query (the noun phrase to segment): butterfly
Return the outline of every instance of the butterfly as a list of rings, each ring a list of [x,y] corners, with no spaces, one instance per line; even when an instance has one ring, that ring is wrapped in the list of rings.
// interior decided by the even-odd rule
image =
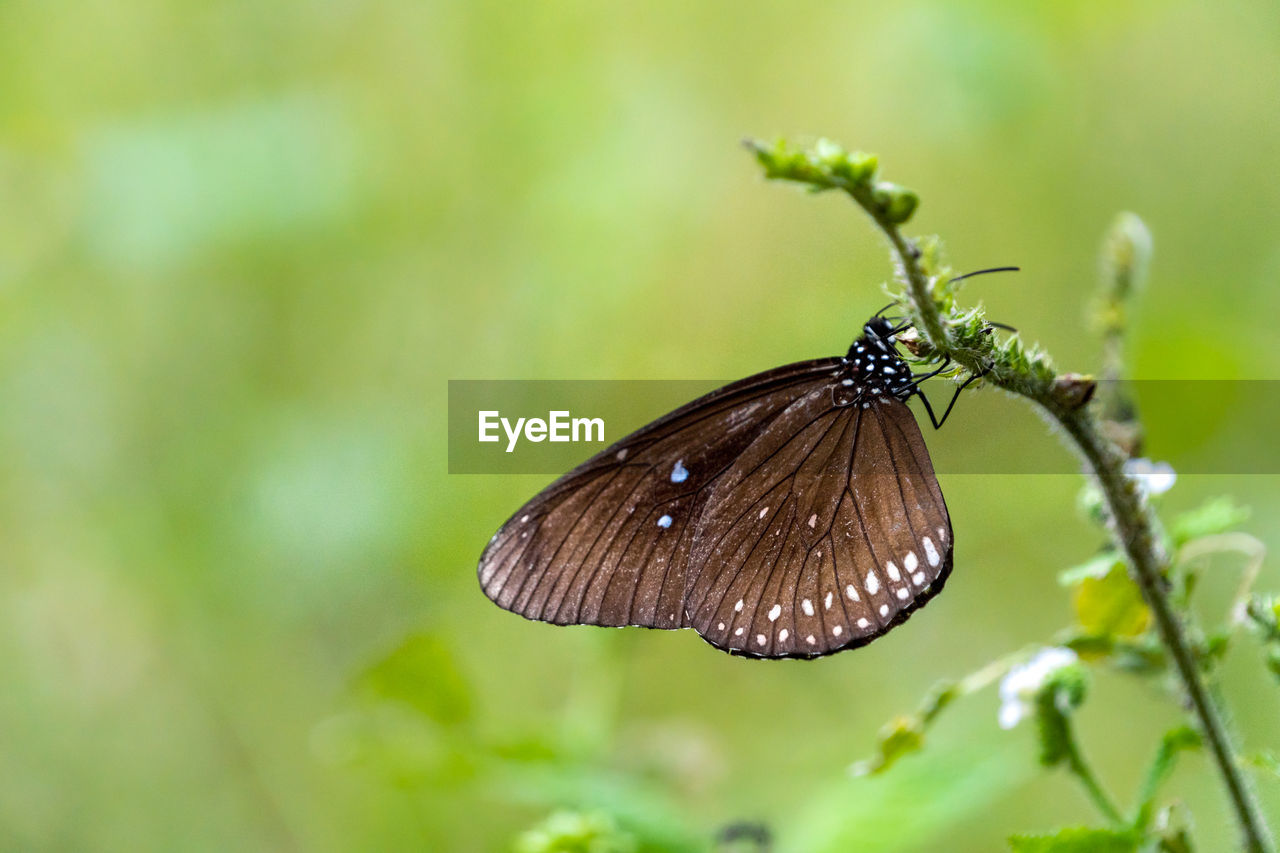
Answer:
[[[484,593],[499,606],[530,619],[563,625],[636,626],[664,629],[691,628],[712,645],[731,654],[762,658],[812,658],[867,644],[906,620],[941,590],[953,566],[954,539],[949,514],[919,427],[906,401],[919,394],[935,427],[941,426],[918,384],[946,367],[915,377],[896,348],[901,327],[878,315],[867,322],[845,356],[811,360],[776,368],[715,390],[623,438],[554,482],[517,511],[490,540],[479,561],[478,578]]]

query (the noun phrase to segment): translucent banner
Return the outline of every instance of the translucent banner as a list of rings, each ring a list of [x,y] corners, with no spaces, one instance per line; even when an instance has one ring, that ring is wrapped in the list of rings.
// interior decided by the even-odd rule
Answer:
[[[449,472],[457,474],[560,474],[670,411],[729,382],[712,380],[453,380],[449,382]],[[1147,431],[1143,455],[1171,463],[1179,474],[1280,474],[1280,383],[1269,381],[1151,380],[1125,383],[1123,391],[1135,403]],[[911,401],[937,471],[946,474],[1066,474],[1080,471],[1079,462],[1027,401],[988,389],[965,392],[943,429],[934,431],[918,400]],[[934,381],[924,387],[938,415],[944,410],[955,386]],[[1099,389],[1099,396],[1113,389]]]

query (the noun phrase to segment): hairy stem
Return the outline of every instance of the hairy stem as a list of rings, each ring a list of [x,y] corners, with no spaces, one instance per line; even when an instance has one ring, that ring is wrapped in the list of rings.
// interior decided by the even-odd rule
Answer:
[[[1270,853],[1275,848],[1255,797],[1245,780],[1220,709],[1205,684],[1184,625],[1169,596],[1166,580],[1170,560],[1158,541],[1156,519],[1133,480],[1122,471],[1127,455],[1107,437],[1088,403],[1096,385],[1092,378],[1070,374],[1056,375],[1047,357],[1024,349],[1016,339],[996,347],[978,311],[957,311],[947,278],[923,249],[902,234],[899,226],[912,216],[919,199],[912,192],[878,179],[875,156],[848,152],[828,141],[820,141],[812,152],[796,151],[781,142],[772,147],[750,139],[746,143],[764,169],[766,177],[800,183],[817,192],[835,190],[845,192],[869,214],[889,240],[896,258],[906,308],[921,339],[920,357],[952,360],[973,374],[1036,403],[1067,433],[1098,483],[1108,506],[1112,536],[1126,555],[1133,576],[1155,618],[1160,640],[1172,661],[1224,782],[1247,852]],[[1150,240],[1140,222],[1121,221],[1114,279],[1126,293],[1141,277]]]
[[[1160,637],[1173,662],[1223,780],[1237,818],[1246,849],[1252,853],[1268,853],[1273,849],[1270,833],[1251,789],[1247,786],[1222,715],[1204,683],[1182,621],[1169,600],[1165,578],[1169,562],[1155,535],[1155,521],[1135,482],[1123,473],[1124,454],[1104,437],[1099,423],[1087,406],[1066,406],[1050,386],[1032,381],[1030,376],[1010,376],[1012,365],[996,364],[987,377],[997,385],[1037,402],[1064,429],[1098,481],[1108,505],[1113,537],[1128,557],[1131,572],[1155,618]],[[921,316],[920,331],[939,355],[952,357],[971,368],[982,368],[965,363],[967,353],[955,352],[931,291],[929,278],[918,265],[919,252],[878,209],[870,209],[857,193],[850,193],[872,216],[885,233],[897,255],[917,311]]]

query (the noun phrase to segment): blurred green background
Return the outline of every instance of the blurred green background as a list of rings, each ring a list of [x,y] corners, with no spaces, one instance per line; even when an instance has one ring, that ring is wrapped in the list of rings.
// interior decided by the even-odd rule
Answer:
[[[888,176],[922,193],[912,233],[942,233],[958,269],[1019,263],[1023,274],[976,279],[967,292],[1074,370],[1094,369],[1098,347],[1083,318],[1096,281],[1096,247],[1115,210],[1134,209],[1150,224],[1158,251],[1133,329],[1133,373],[1140,378],[1280,377],[1280,181],[1280,8],[1274,2],[820,3],[175,2],[0,3],[0,847],[18,850],[501,850],[559,806],[598,808],[671,850],[696,849],[720,826],[740,818],[769,822],[782,850],[995,850],[1007,834],[1095,819],[1070,779],[1036,769],[1031,728],[999,731],[993,695],[968,700],[940,723],[927,750],[874,780],[847,776],[887,717],[910,708],[930,684],[1048,635],[1071,614],[1055,573],[1093,553],[1098,534],[1074,512],[1078,477],[943,476],[958,541],[949,591],[910,624],[866,649],[811,663],[730,659],[686,633],[550,628],[499,611],[477,590],[475,560],[497,525],[549,478],[446,475],[446,380],[473,378],[729,378],[845,349],[891,273],[880,240],[850,203],[763,184],[739,137],[824,135],[880,155]],[[1106,781],[1127,795],[1174,710],[1154,688],[1102,673],[1079,725]],[[1229,659],[1222,688],[1251,747],[1280,747],[1278,696],[1247,643]],[[1167,500],[1174,509],[1226,491],[1255,508],[1249,531],[1278,546],[1276,478],[1183,477]],[[1224,850],[1233,833],[1209,763],[1191,755],[1169,790],[1193,807],[1203,850]],[[984,391],[962,400],[955,429],[989,429]],[[1180,423],[1150,423],[1153,454]],[[1280,814],[1280,785],[1262,783],[1267,809]],[[1228,561],[1213,590],[1236,581]],[[1280,586],[1273,560],[1261,585]]]

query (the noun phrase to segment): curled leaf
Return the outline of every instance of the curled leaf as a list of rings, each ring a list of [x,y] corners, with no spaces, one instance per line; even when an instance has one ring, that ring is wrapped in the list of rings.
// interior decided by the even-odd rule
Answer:
[[[1195,509],[1177,516],[1169,527],[1169,533],[1175,545],[1179,547],[1194,539],[1226,532],[1235,528],[1246,520],[1250,513],[1249,508],[1238,505],[1229,495],[1208,500]]]
[[[920,718],[913,715],[896,718],[885,725],[878,734],[876,752],[871,758],[858,762],[851,767],[850,771],[854,776],[874,775],[889,769],[901,756],[917,751],[922,747],[924,739],[924,725]]]
[[[1079,581],[1074,597],[1074,605],[1078,624],[1086,633],[1103,636],[1134,637],[1143,633],[1149,625],[1150,613],[1137,586],[1130,577],[1123,563],[1115,562],[1102,577],[1086,576]]]

